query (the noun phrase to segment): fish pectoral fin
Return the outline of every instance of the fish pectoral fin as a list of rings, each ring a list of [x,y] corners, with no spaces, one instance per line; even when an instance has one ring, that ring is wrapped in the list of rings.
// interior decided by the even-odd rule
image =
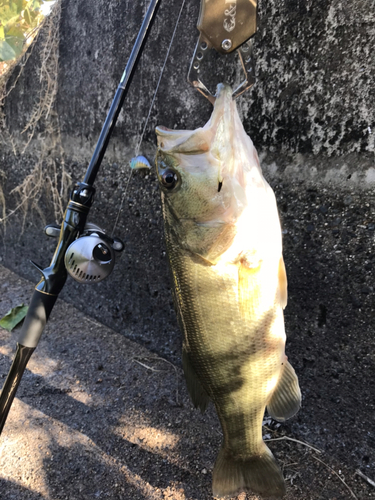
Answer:
[[[214,265],[218,261],[220,257],[231,245],[233,241],[236,234],[236,229],[234,224],[226,223],[221,222],[223,221],[215,221],[210,224],[205,224],[206,228],[211,226],[213,228],[217,227],[220,232],[215,239],[214,243],[211,246],[205,258]]]
[[[284,479],[281,471],[272,453],[264,443],[261,452],[247,459],[237,459],[231,455],[231,453],[224,448],[220,449],[213,471],[213,497],[232,497],[243,491],[249,491],[255,493],[259,493],[266,497],[279,498],[284,496],[286,492]]]
[[[201,384],[196,373],[196,372],[191,363],[189,355],[184,346],[182,352],[182,359],[183,367],[187,388],[191,399],[193,403],[195,408],[199,408],[203,414],[204,413],[208,405],[210,399],[207,393]]]
[[[267,406],[267,411],[272,418],[280,422],[283,422],[297,413],[301,405],[301,393],[298,381],[298,378],[293,368],[289,362],[285,361],[283,365],[283,370],[281,376],[269,402]]]
[[[279,262],[278,277],[279,287],[279,291],[280,303],[283,309],[286,307],[287,303],[288,296],[287,291],[287,278],[285,266],[284,261],[282,255]]]
[[[246,320],[250,319],[253,312],[254,305],[258,303],[261,292],[261,284],[258,279],[257,275],[261,265],[261,261],[250,264],[249,262],[241,262],[238,267],[238,301],[241,317]]]

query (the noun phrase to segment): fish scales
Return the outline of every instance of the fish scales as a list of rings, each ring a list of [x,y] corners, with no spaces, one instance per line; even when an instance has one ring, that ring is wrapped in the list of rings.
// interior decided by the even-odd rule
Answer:
[[[172,251],[177,258],[171,260],[172,267],[182,282],[179,307],[179,322],[187,333],[185,344],[193,362],[193,366],[207,393],[211,394],[218,411],[225,422],[223,430],[226,434],[225,441],[235,454],[242,455],[244,449],[254,453],[258,452],[261,439],[261,426],[264,410],[262,404],[267,396],[268,381],[278,372],[281,361],[280,355],[275,349],[267,350],[267,343],[260,338],[259,331],[265,330],[269,332],[268,342],[272,342],[272,323],[276,319],[272,310],[244,325],[237,304],[237,270],[235,266],[224,274],[219,275],[207,265],[197,266],[189,256],[182,257]],[[231,335],[217,336],[218,323],[221,330]],[[184,304],[190,305],[184,311]],[[244,403],[239,407],[238,400]],[[249,316],[253,316],[250,309]],[[276,330],[277,341],[279,335]],[[258,405],[255,398],[259,399]]]
[[[176,131],[157,127],[158,151],[156,160],[161,190],[166,243],[172,277],[175,308],[183,336],[183,364],[189,392],[196,407],[206,408],[209,399],[213,400],[223,431],[223,442],[213,473],[213,492],[215,496],[233,495],[243,490],[249,490],[268,496],[281,496],[286,492],[281,472],[272,454],[262,440],[262,420],[266,406],[273,417],[283,421],[298,411],[301,397],[297,378],[285,355],[285,337],[283,311],[286,301],[286,275],[281,253],[281,231],[273,192],[261,175],[255,148],[244,132],[231,97],[231,89],[221,84],[211,119],[206,126],[196,131]],[[273,238],[265,235],[265,223]]]

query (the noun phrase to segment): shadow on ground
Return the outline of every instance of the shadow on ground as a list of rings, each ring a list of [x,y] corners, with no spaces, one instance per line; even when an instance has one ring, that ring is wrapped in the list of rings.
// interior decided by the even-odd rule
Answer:
[[[221,438],[218,422],[211,407],[205,416],[193,410],[186,393],[181,369],[89,318],[63,301],[58,301],[41,342],[29,363],[0,441],[0,477],[2,498],[22,500],[47,499],[135,499],[205,500],[211,498],[211,473]],[[352,490],[359,500],[367,498],[373,493],[367,484],[355,474],[355,469],[336,461],[333,454],[320,453],[307,446],[290,440],[301,423],[291,422],[286,428],[268,419],[265,423],[265,439],[289,438],[270,443],[286,476],[289,500],[329,500],[350,498]],[[0,268],[0,278],[7,291],[0,301],[0,314],[4,315],[11,306],[23,301],[26,295],[31,296],[32,285],[4,268]],[[17,336],[2,330],[0,337],[0,373],[3,379],[9,368]],[[302,414],[299,422],[309,425]],[[257,497],[241,495],[242,500]]]

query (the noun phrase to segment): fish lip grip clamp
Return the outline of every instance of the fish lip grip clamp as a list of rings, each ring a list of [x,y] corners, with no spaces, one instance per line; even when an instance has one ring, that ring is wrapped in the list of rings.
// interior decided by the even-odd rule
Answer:
[[[253,85],[255,81],[252,45],[252,37],[256,31],[256,22],[257,0],[201,0],[200,12],[197,25],[200,35],[192,58],[187,80],[213,103],[216,97],[208,89],[201,79],[204,71],[205,62],[213,49],[222,54],[227,54],[237,50],[245,78],[233,92],[233,98],[237,97]]]

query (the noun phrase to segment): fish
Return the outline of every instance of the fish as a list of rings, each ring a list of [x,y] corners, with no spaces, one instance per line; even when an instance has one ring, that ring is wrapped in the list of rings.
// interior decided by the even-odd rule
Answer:
[[[171,276],[174,301],[178,322],[183,335],[182,362],[188,391],[195,407],[204,412],[209,402],[213,401],[222,428],[223,440],[212,473],[212,492],[215,497],[233,496],[243,491],[279,498],[286,494],[284,478],[274,456],[262,439],[262,422],[266,410],[273,419],[282,422],[296,414],[301,405],[301,394],[297,376],[285,353],[286,338],[283,311],[287,303],[287,278],[282,252],[281,226],[274,192],[263,176],[257,152],[252,141],[245,131],[229,86],[225,84],[219,84],[212,114],[206,125],[195,130],[172,130],[163,126],[156,127],[157,144],[156,163],[158,180],[160,187],[165,238]]]
[[[137,155],[139,156],[134,157],[130,160],[129,164],[132,170],[143,169],[150,169],[151,167],[150,163],[146,157],[142,155]]]

